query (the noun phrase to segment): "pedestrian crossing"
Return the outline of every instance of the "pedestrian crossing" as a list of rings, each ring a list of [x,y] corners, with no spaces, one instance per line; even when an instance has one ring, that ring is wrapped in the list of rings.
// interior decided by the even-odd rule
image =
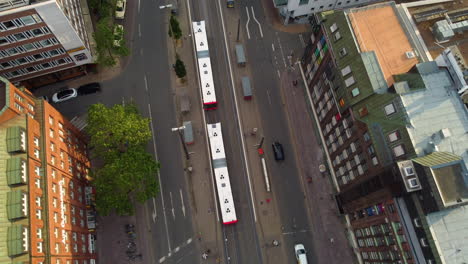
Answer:
[[[81,131],[82,130],[87,126],[87,123],[86,116],[80,116],[82,117],[74,116],[70,121],[77,129]]]

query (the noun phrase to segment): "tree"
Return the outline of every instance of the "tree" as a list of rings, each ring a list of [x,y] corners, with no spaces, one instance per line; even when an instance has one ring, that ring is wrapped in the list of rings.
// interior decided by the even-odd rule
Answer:
[[[92,150],[92,156],[102,162],[103,166],[93,169],[94,180],[91,182],[96,189],[96,204],[98,212],[104,215],[109,214],[114,208],[119,215],[128,215],[133,213],[132,201],[135,199],[141,203],[157,195],[159,186],[155,176],[159,168],[159,164],[154,159],[145,149],[152,135],[149,126],[150,120],[141,116],[134,104],[118,105],[107,107],[102,104],[94,104],[88,110],[88,125],[86,130],[90,137],[89,145]]]
[[[181,61],[179,57],[177,54],[176,61],[176,62],[174,66],[175,74],[176,72],[177,77],[182,78],[186,76],[186,70],[185,65],[182,60]]]
[[[171,15],[170,19],[169,36],[173,37],[178,40],[179,39],[182,37],[182,31],[180,27],[179,21],[177,20],[176,16],[172,15]]]
[[[113,34],[113,27],[109,26],[110,24],[110,18],[103,18],[97,23],[96,30],[93,35],[96,42],[96,46],[98,54],[97,63],[107,67],[112,66],[116,64],[116,60],[112,54],[113,42],[114,37]]]

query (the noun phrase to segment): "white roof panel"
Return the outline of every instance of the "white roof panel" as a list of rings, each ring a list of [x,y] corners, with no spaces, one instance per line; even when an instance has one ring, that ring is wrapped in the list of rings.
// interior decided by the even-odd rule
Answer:
[[[205,21],[201,21],[197,22],[192,22],[194,35],[195,37],[196,49],[197,53],[201,51],[208,51],[208,44],[206,30],[205,25]]]
[[[233,223],[237,222],[237,218],[232,193],[229,177],[227,166],[222,168],[214,169],[216,179],[216,183],[218,192],[218,197],[222,218],[224,224]]]
[[[208,58],[204,58],[198,59],[199,71],[203,100],[204,104],[209,103],[214,103],[216,102],[216,98],[214,85],[211,64],[209,56]]]
[[[207,125],[210,144],[210,146],[212,157],[213,160],[224,159],[226,158],[221,128],[221,123],[216,123],[214,124],[209,124]]]

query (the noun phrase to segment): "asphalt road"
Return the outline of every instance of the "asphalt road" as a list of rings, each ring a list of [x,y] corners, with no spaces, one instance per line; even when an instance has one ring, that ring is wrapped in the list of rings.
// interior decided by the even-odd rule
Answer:
[[[55,105],[59,110],[69,118],[85,114],[87,107],[92,104],[99,102],[109,105],[132,101],[138,105],[139,109],[144,116],[152,118],[157,154],[152,141],[148,147],[148,151],[156,155],[161,164],[160,175],[161,180],[160,185],[161,193],[155,201],[147,203],[147,212],[137,212],[137,224],[148,225],[148,242],[152,250],[153,257],[156,263],[200,263],[200,258],[192,242],[194,236],[191,215],[187,193],[187,187],[184,179],[183,162],[184,158],[181,152],[179,138],[170,128],[177,127],[174,105],[174,97],[170,87],[170,65],[168,61],[166,38],[168,25],[167,10],[159,10],[159,3],[152,1],[129,1],[127,6],[125,26],[130,35],[131,57],[123,72],[116,78],[102,83],[103,93],[85,96]]]
[[[132,56],[124,72],[116,78],[103,83],[103,93],[84,97],[57,105],[58,109],[70,118],[86,113],[86,107],[99,101],[107,105],[132,101],[136,103],[145,116],[152,117],[158,157],[162,165],[160,173],[162,194],[155,200],[156,218],[150,204],[144,223],[150,223],[151,234],[147,241],[153,249],[154,259],[161,263],[199,263],[200,259],[193,243],[186,243],[194,237],[190,211],[187,205],[182,211],[183,205],[189,204],[185,195],[187,188],[183,175],[183,155],[180,150],[177,134],[171,133],[171,128],[177,126],[169,75],[170,67],[167,56],[167,19],[159,8],[160,3],[152,1],[130,1],[128,7],[126,25],[133,33],[131,40]],[[247,19],[246,7],[254,9],[256,17],[262,26],[262,38],[259,29],[251,19],[250,28],[251,39],[245,42],[247,57],[252,69],[252,84],[256,88],[255,95],[261,117],[273,190],[277,197],[286,244],[289,261],[294,262],[293,244],[302,243],[308,248],[312,248],[304,197],[295,161],[280,92],[278,71],[287,70],[288,64],[287,57],[291,50],[299,50],[301,46],[298,36],[276,32],[266,24],[260,1],[250,1],[242,0],[236,2],[237,8],[228,12],[238,12],[243,29]],[[235,108],[220,16],[217,5],[224,2],[192,1],[191,7],[193,21],[206,20],[217,96],[219,104],[218,110],[207,113],[207,123],[222,122],[227,159],[239,223],[222,229],[226,240],[226,256],[230,257],[230,263],[263,263],[254,217],[243,158]],[[278,140],[284,145],[286,160],[280,163],[274,161],[271,151],[271,142]],[[241,34],[247,39],[246,32],[242,29]],[[152,143],[147,150],[154,152]]]
[[[298,171],[291,138],[288,127],[282,98],[279,86],[281,72],[291,70],[291,64],[297,60],[297,55],[302,56],[304,43],[298,34],[291,34],[276,31],[267,23],[261,1],[252,1],[242,0],[237,2],[240,6],[241,28],[244,29],[250,17],[249,27],[250,40],[246,29],[242,31],[245,40],[244,44],[247,52],[247,59],[250,63],[253,77],[252,82],[255,92],[255,98],[260,111],[265,140],[265,148],[267,155],[267,161],[271,177],[272,189],[276,196],[282,223],[282,231],[287,250],[288,258],[293,262],[295,258],[293,249],[294,244],[301,243],[305,245],[306,249],[312,249],[312,237],[305,200],[305,196],[301,187],[302,183]],[[274,160],[271,143],[278,140],[283,146],[285,154],[285,160],[280,162]],[[311,255],[308,259],[313,263]],[[261,32],[258,23],[262,26]]]
[[[207,1],[191,1],[192,21],[206,20],[208,40],[214,80],[218,105],[217,110],[206,112],[207,123],[221,122],[223,131],[223,135],[231,184],[236,210],[237,217],[239,222],[234,225],[223,227],[223,233],[225,240],[225,257],[230,259],[226,263],[241,264],[246,263],[259,264],[263,263],[257,232],[254,220],[254,216],[251,199],[248,187],[248,181],[241,146],[242,145],[238,125],[238,121],[232,89],[227,56],[219,7],[225,8],[225,5],[219,6],[221,1],[213,1],[209,6]]]

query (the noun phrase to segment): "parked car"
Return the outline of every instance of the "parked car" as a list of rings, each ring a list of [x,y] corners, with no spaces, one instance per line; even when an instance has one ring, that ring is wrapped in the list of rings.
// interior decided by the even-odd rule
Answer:
[[[116,4],[115,18],[118,19],[124,19],[125,15],[126,4],[126,0],[118,0]]]
[[[101,91],[101,86],[99,83],[95,82],[94,83],[90,83],[83,85],[82,85],[77,89],[78,95],[84,95],[96,93]]]
[[[117,25],[119,24],[115,25],[113,33],[114,38],[113,45],[116,47],[121,47],[124,35],[124,29],[122,25]]]
[[[306,252],[305,248],[303,244],[296,244],[294,247],[296,258],[298,263],[301,264],[307,264],[307,261]]]
[[[277,161],[281,161],[285,159],[282,144],[276,141],[272,144],[272,146],[275,160]]]
[[[55,103],[63,102],[71,99],[77,97],[78,94],[76,89],[72,88],[67,88],[55,93],[52,97],[52,101]]]

